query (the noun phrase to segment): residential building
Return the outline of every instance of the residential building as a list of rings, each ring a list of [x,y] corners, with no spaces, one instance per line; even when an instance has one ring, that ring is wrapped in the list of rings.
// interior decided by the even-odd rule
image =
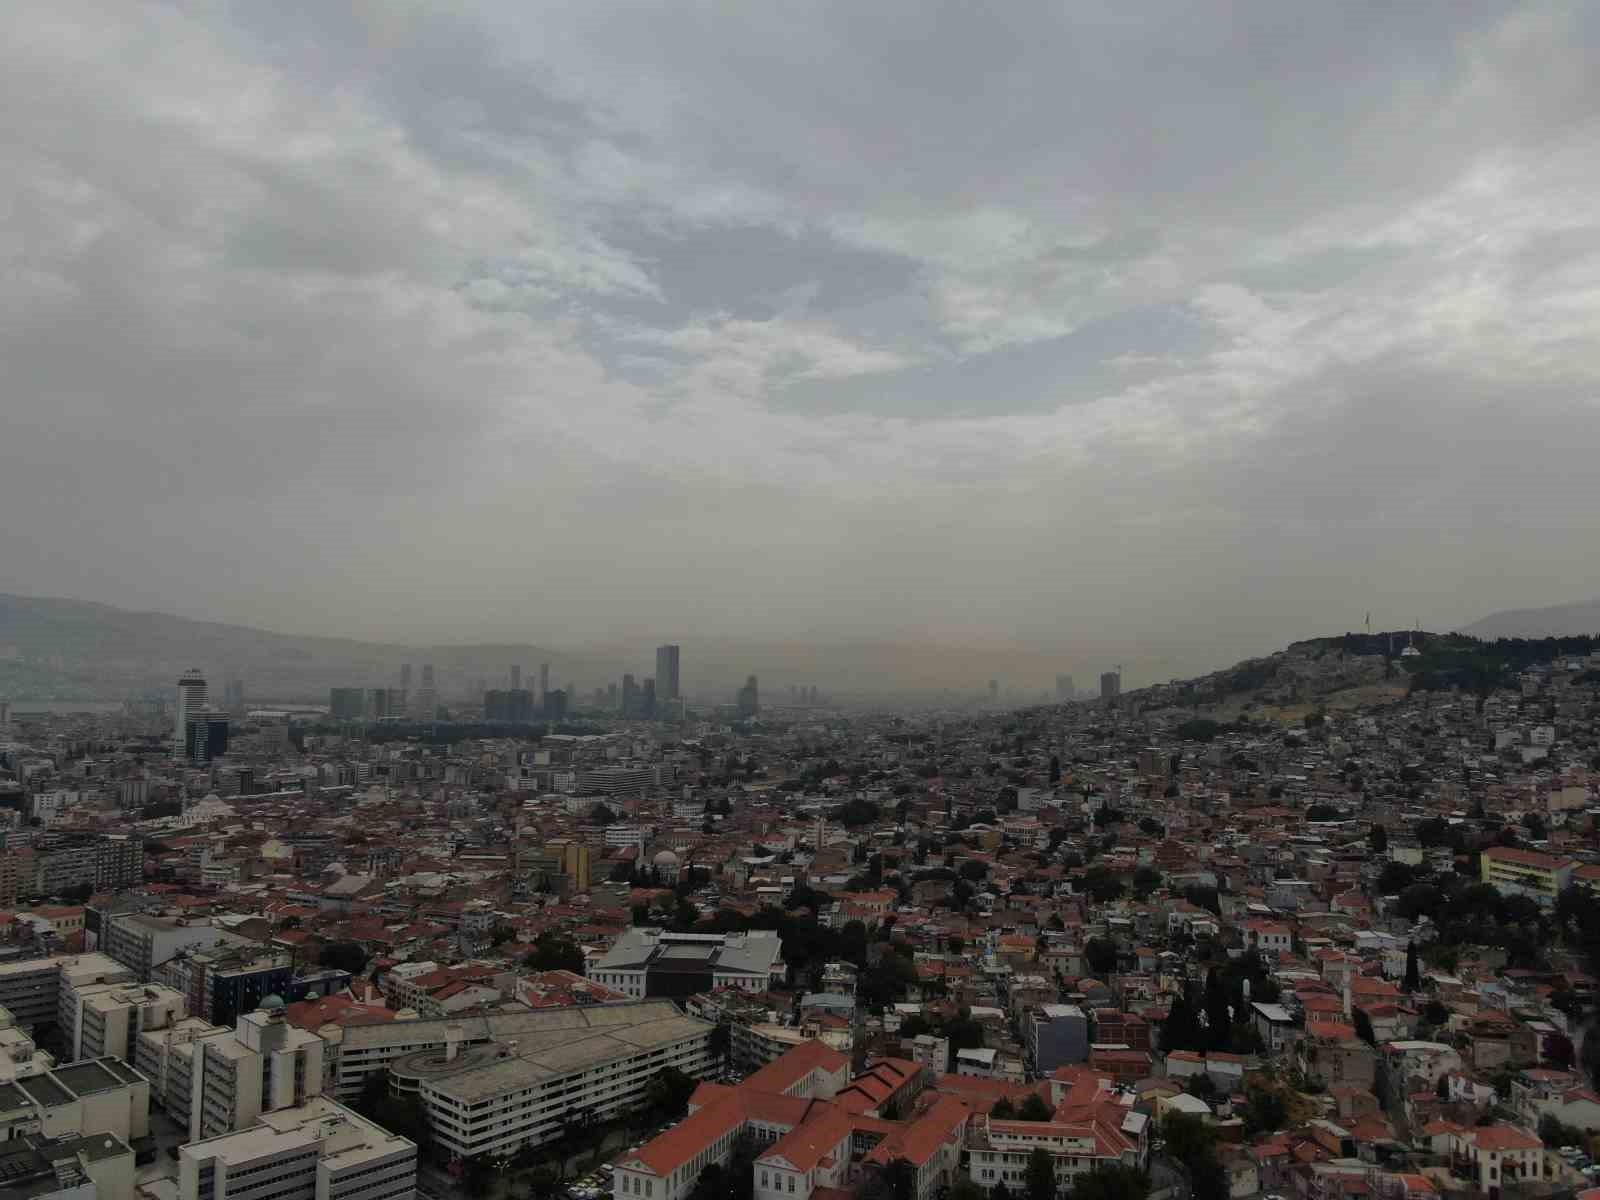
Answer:
[[[1059,1067],[1087,1061],[1089,1050],[1088,1018],[1081,1007],[1067,1004],[1046,1004],[1029,1011],[1024,1020],[1025,1049],[1035,1076],[1050,1076]]]
[[[728,986],[758,993],[783,980],[788,970],[781,957],[782,944],[776,932],[763,930],[725,934],[674,933],[650,927],[636,927],[626,931],[606,953],[586,966],[586,974],[600,983],[637,998],[665,996],[679,998]]]
[[[1571,882],[1573,870],[1577,865],[1573,860],[1520,849],[1495,846],[1484,850],[1480,855],[1480,880],[1495,886],[1502,894],[1527,896],[1549,908]]]
[[[416,1191],[417,1152],[415,1144],[390,1132],[326,1097],[316,1096],[301,1104],[267,1112],[251,1127],[183,1145],[179,1153],[178,1200],[385,1200],[411,1200]]]

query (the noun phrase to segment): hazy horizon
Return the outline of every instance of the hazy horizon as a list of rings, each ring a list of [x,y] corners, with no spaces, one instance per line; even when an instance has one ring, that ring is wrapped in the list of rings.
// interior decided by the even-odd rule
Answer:
[[[1600,7],[1579,3],[1071,5],[565,5],[181,4],[19,0],[0,43],[11,102],[0,107],[0,312],[0,588],[299,634],[416,644],[518,642],[589,651],[672,639],[1005,648],[1079,681],[1121,660],[1191,674],[1349,628],[1458,628],[1498,610],[1563,604],[1600,594],[1600,515],[1591,503],[1600,373]]]

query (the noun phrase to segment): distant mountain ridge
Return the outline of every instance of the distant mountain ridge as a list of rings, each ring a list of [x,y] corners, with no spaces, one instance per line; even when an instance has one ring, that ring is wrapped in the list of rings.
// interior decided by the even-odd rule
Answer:
[[[654,674],[654,641],[645,638],[569,651],[516,642],[433,646],[288,634],[77,600],[0,594],[0,698],[47,700],[120,699],[150,690],[170,691],[183,669],[201,668],[218,697],[230,672],[244,678],[247,699],[326,702],[328,688],[398,686],[400,665],[433,663],[442,700],[476,699],[476,684],[505,688],[510,665],[535,673],[541,662],[551,663],[551,687],[576,682],[582,695],[629,672],[641,680]],[[685,693],[698,700],[729,700],[750,673],[759,675],[764,699],[781,702],[791,684],[857,697],[953,694],[977,697],[991,678],[1038,693],[1074,662],[1117,661],[1117,648],[1098,647],[1053,655],[1032,648],[963,646],[908,639],[816,642],[673,636],[665,630],[660,640],[681,644]]]
[[[1558,637],[1582,636],[1600,633],[1600,597],[1585,601],[1542,608],[1506,610],[1491,614],[1459,630],[1463,634],[1485,639],[1516,637],[1538,638],[1551,636]]]

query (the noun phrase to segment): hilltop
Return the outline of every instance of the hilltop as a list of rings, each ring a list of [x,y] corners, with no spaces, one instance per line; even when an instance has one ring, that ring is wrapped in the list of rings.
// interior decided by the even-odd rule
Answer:
[[[1460,630],[1463,634],[1479,638],[1536,638],[1586,635],[1600,632],[1600,597],[1585,601],[1542,608],[1507,610],[1494,613]]]
[[[1458,688],[1481,695],[1497,687],[1516,687],[1521,672],[1534,665],[1567,658],[1574,668],[1588,669],[1582,660],[1600,651],[1600,636],[1484,639],[1457,633],[1397,631],[1372,634],[1352,633],[1297,642],[1269,656],[1249,659],[1197,678],[1162,684],[1126,693],[1143,710],[1188,709],[1201,716],[1227,722],[1246,716],[1268,720],[1297,721],[1318,710],[1356,708],[1396,700],[1414,691]]]

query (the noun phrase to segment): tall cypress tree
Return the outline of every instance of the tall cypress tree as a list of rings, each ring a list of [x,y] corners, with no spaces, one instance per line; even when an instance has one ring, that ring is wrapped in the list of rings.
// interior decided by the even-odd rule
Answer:
[[[1408,942],[1407,957],[1404,981],[1404,991],[1409,994],[1413,994],[1421,990],[1420,976],[1417,951],[1414,942]]]

